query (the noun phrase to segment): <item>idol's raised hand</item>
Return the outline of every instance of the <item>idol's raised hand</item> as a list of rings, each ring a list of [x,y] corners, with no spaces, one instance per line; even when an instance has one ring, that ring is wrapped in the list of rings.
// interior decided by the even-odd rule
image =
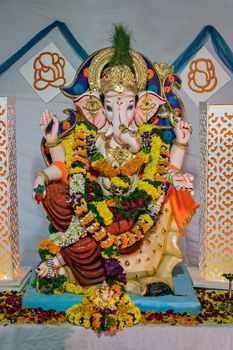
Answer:
[[[178,120],[174,129],[174,131],[176,135],[176,139],[180,142],[184,144],[187,144],[191,135],[192,131],[192,127],[190,123],[186,121],[180,120]]]
[[[40,120],[40,126],[43,137],[47,140],[45,141],[51,141],[56,139],[58,135],[59,123],[57,119],[52,113],[51,111],[47,110],[45,110]]]

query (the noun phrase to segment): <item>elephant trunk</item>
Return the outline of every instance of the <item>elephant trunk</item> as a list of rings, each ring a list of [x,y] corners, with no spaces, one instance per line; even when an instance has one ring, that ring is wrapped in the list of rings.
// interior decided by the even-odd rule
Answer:
[[[121,114],[118,110],[119,115],[117,116],[115,115],[113,119],[113,134],[115,139],[117,143],[128,146],[129,150],[133,153],[137,153],[140,149],[140,144],[137,133],[129,129],[128,126],[123,123],[122,122]]]

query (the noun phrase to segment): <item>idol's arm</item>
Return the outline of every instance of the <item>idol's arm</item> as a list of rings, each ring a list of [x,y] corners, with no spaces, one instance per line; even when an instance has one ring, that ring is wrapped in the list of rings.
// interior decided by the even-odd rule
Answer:
[[[180,120],[176,125],[174,131],[176,135],[176,139],[174,140],[173,145],[171,149],[170,160],[171,165],[175,166],[176,168],[181,169],[183,162],[186,148],[188,147],[188,142],[191,135],[190,124],[187,122]]]
[[[173,145],[171,149],[170,156],[170,172],[168,173],[167,180],[172,185],[178,190],[193,192],[193,176],[187,172],[183,174],[177,171],[177,169],[181,169],[183,163],[185,152],[188,146],[188,141],[191,135],[191,125],[187,122],[180,120],[176,125],[174,130],[177,138],[173,141]]]
[[[65,152],[64,148],[59,141],[58,136],[59,123],[56,117],[52,113],[51,111],[46,110],[43,114],[40,120],[40,126],[42,134],[46,141],[46,143],[50,150],[51,157],[53,162],[61,163],[65,163]],[[61,180],[63,175],[61,170],[61,166],[53,164],[51,166],[42,171],[37,172],[35,176],[35,180],[33,184],[33,199],[36,200],[36,190],[39,185],[44,187],[43,195],[44,199],[46,195],[46,185],[51,181]],[[52,120],[53,123],[51,131],[47,132],[48,125],[51,123]]]

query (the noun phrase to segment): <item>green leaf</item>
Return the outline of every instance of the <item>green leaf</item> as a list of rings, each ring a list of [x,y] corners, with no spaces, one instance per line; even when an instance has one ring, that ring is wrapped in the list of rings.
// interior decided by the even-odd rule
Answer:
[[[53,223],[50,222],[48,229],[50,234],[52,234],[58,232],[58,230],[54,227]]]
[[[40,183],[34,190],[35,193],[43,193],[45,190],[45,186],[44,185],[40,185]]]
[[[46,133],[47,134],[52,131],[53,123],[54,123],[53,120],[51,120],[47,127],[45,131]]]

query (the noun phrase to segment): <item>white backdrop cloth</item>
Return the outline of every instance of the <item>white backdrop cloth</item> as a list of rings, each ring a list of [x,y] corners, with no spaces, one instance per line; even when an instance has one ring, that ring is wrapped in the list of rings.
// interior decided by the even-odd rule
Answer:
[[[17,326],[0,327],[0,350],[11,350],[15,349],[20,350],[94,350],[162,350],[198,350],[220,350],[218,349],[232,350],[233,346],[233,326],[209,326],[187,327],[165,326],[139,326],[127,329],[114,335],[99,335],[91,330],[86,330],[80,327],[68,325],[52,326],[17,325]]]
[[[233,7],[233,0],[206,0],[202,1],[190,0],[143,0],[85,0],[52,0],[48,1],[36,0],[0,0],[0,31],[1,35],[0,48],[0,59],[1,63],[13,54],[38,32],[56,19],[65,22],[87,52],[91,53],[98,49],[109,45],[108,37],[114,23],[122,22],[127,25],[134,34],[133,47],[143,53],[153,61],[172,63],[187,46],[205,25],[210,24],[217,28],[231,47],[233,47],[233,23],[232,19]],[[40,240],[48,236],[48,224],[42,208],[32,201],[31,190],[35,171],[44,168],[40,150],[40,140],[39,119],[45,108],[50,108],[61,120],[63,109],[71,106],[70,100],[60,94],[47,105],[36,94],[20,74],[19,69],[32,57],[51,42],[55,42],[76,70],[81,61],[65,41],[59,31],[55,29],[6,72],[0,78],[0,96],[16,96],[18,188],[21,265],[29,265],[36,266],[39,261],[37,249]],[[195,178],[195,198],[199,203],[199,174],[200,170],[199,149],[199,113],[198,108],[183,91],[181,93],[186,109],[185,118],[193,123],[194,132],[183,168],[194,174]],[[197,265],[199,253],[199,223],[198,212],[190,226],[186,237],[181,240],[181,245],[186,261],[189,265]],[[232,81],[208,101],[215,103],[232,103],[233,82]],[[213,53],[213,47],[208,43],[207,48]]]

